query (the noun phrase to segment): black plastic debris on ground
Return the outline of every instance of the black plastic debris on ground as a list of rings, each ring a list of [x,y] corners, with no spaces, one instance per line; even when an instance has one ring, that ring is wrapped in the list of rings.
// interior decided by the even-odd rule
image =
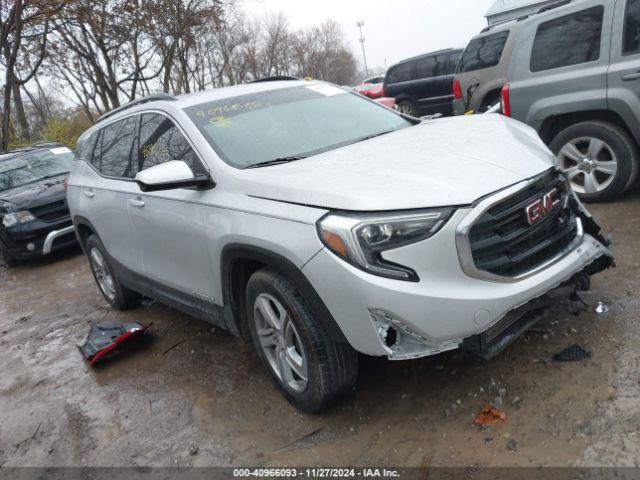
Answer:
[[[587,351],[579,345],[575,344],[566,349],[553,355],[553,360],[559,362],[573,362],[580,361],[591,358],[591,352]]]
[[[119,324],[115,322],[101,322],[92,326],[85,344],[78,347],[85,359],[93,365],[105,357],[107,354],[114,353],[124,345],[142,337],[151,325],[151,324],[145,326],[138,323]]]

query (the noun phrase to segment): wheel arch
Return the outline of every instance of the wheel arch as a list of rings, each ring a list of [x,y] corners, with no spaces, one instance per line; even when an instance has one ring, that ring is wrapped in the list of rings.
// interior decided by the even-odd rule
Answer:
[[[223,300],[227,314],[232,318],[227,318],[227,323],[232,323],[236,330],[244,340],[250,339],[245,306],[245,293],[246,285],[251,275],[258,270],[269,267],[277,270],[288,278],[304,296],[326,330],[336,341],[348,343],[345,337],[335,320],[322,300],[304,274],[293,262],[279,254],[256,246],[245,244],[231,244],[224,247],[221,260],[221,281]]]
[[[97,234],[95,228],[87,218],[80,216],[75,216],[73,219],[74,228],[80,245],[84,253],[86,253],[86,243],[89,236],[93,234]]]
[[[608,110],[590,110],[586,111],[581,111],[550,116],[543,121],[539,129],[539,135],[546,144],[550,144],[555,137],[563,130],[575,124],[587,121],[602,121],[611,123],[625,130],[635,141],[638,145],[638,139],[630,129],[622,117],[615,112]]]

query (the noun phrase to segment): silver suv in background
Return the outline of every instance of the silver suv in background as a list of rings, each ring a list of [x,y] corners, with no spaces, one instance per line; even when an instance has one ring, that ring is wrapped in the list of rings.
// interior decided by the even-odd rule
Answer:
[[[558,158],[560,168],[566,172],[573,188],[583,200],[604,201],[614,199],[632,186],[637,179],[640,160],[638,147],[640,140],[640,0],[579,0],[532,17],[521,23],[509,70],[509,82],[503,92],[503,112],[534,127]]]
[[[516,21],[513,21],[486,28],[469,42],[458,62],[454,79],[453,88],[454,97],[453,104],[454,114],[459,115],[464,114],[470,111],[482,112],[499,103],[502,88],[507,82],[508,71],[512,53],[520,23]]]
[[[497,114],[419,122],[334,85],[312,81],[274,81],[218,89],[177,98],[165,95],[140,100],[111,113],[82,135],[68,183],[68,197],[74,225],[100,291],[115,309],[135,307],[141,295],[152,297],[253,341],[260,358],[287,399],[304,411],[317,412],[354,386],[358,371],[358,352],[401,361],[461,348],[489,357],[500,351],[538,320],[542,310],[589,286],[590,276],[610,266],[613,261],[599,228],[572,192],[551,153],[531,128]]]

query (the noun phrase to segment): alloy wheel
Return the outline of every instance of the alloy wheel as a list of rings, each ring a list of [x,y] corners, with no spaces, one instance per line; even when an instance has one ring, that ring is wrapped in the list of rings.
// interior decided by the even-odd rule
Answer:
[[[560,168],[566,173],[573,189],[579,194],[596,194],[608,188],[614,180],[618,169],[618,162],[617,157],[611,146],[602,140],[594,137],[581,137],[570,141],[561,148],[557,156]]]
[[[96,248],[92,248],[90,252],[90,264],[98,284],[102,292],[109,300],[113,300],[116,295],[115,284],[111,273],[109,267],[100,251]]]
[[[401,102],[399,106],[398,107],[399,111],[403,114],[412,116],[413,114],[413,109],[411,104],[407,102]]]
[[[259,342],[262,350],[270,367],[286,388],[297,394],[304,392],[308,383],[308,366],[307,357],[299,334],[293,321],[281,302],[269,294],[263,293],[256,297],[254,304],[254,319]]]

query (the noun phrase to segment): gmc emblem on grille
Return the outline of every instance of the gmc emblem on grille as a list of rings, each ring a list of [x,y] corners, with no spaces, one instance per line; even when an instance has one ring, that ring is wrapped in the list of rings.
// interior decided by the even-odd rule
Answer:
[[[557,188],[555,188],[539,199],[530,205],[526,207],[526,213],[528,222],[530,225],[534,225],[542,220],[554,209],[561,204],[561,200],[559,197],[559,192]]]

